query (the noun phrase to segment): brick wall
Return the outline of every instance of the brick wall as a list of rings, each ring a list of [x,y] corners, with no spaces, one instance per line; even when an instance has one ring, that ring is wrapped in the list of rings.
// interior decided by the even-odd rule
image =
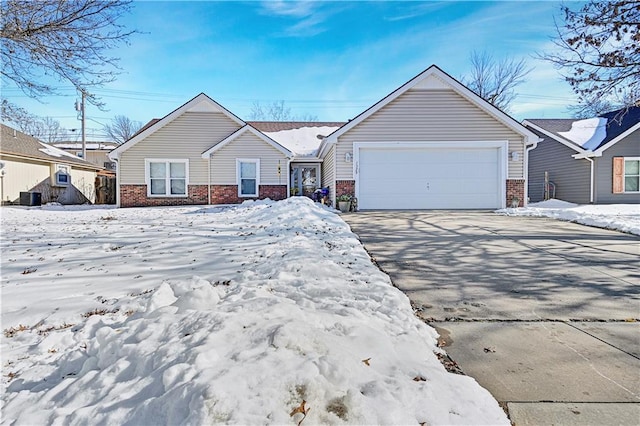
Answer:
[[[287,185],[259,185],[259,197],[238,197],[238,185],[212,185],[211,190],[211,204],[239,204],[246,200],[257,199],[262,199],[269,198],[273,200],[281,200],[287,197]]]
[[[355,195],[355,180],[337,180],[336,183],[336,195],[335,193],[336,198],[342,195]]]
[[[508,179],[506,182],[506,206],[511,207],[512,198],[516,197],[519,199],[519,203],[518,207],[523,207],[525,202],[524,197],[525,179]]]
[[[162,206],[187,205],[200,205],[208,203],[207,193],[208,189],[207,185],[188,185],[188,197],[147,197],[147,185],[120,185],[120,207],[127,207]]]

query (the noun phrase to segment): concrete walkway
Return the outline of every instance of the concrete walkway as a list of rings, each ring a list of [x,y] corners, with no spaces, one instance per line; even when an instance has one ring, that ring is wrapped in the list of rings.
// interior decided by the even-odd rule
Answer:
[[[401,212],[362,212],[342,215],[373,257],[396,285],[410,297],[420,317],[439,330],[445,349],[467,375],[472,376],[501,402],[516,425],[541,424],[640,424],[640,240],[634,236],[550,219],[500,216],[490,212],[405,211]]]

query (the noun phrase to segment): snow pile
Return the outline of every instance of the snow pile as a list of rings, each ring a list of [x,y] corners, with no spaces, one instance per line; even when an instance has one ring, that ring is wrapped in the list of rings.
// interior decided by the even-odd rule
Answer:
[[[531,203],[527,208],[506,209],[498,210],[498,213],[515,216],[527,216],[548,217],[561,220],[569,221],[591,226],[621,231],[633,234],[640,235],[640,206],[631,204],[595,205],[579,205],[553,199],[538,203]]]
[[[436,332],[414,316],[408,301],[372,263],[359,242],[339,216],[301,196],[284,201],[247,203],[237,208],[197,207],[129,209],[2,208],[2,259],[3,325],[6,337],[2,340],[4,422],[15,424],[212,424],[328,424],[509,424],[495,400],[471,378],[447,373],[437,359]]]
[[[557,133],[569,140],[570,140],[588,150],[594,151],[606,137],[606,129],[607,119],[596,117],[573,122],[570,131]]]
[[[313,127],[304,127],[276,132],[265,132],[266,135],[288,149],[296,155],[301,156],[314,156],[321,143],[322,138],[334,132],[338,127],[321,126]]]

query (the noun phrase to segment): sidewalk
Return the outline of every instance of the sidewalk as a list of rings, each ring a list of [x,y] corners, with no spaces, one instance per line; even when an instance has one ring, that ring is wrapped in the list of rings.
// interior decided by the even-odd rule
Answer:
[[[442,336],[447,336],[445,349],[450,357],[457,362],[464,373],[473,377],[484,387],[507,409],[512,422],[516,425],[566,424],[577,425],[638,425],[640,421],[640,358],[639,354],[640,324],[619,322],[599,323],[585,322],[478,322],[430,322]]]

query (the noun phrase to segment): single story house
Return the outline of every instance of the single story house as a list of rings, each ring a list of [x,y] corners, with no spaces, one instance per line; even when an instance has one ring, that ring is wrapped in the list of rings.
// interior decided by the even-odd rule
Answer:
[[[53,202],[58,202],[62,204],[75,204],[94,203],[96,198],[95,184],[97,173],[103,170],[103,168],[83,160],[72,154],[66,152],[3,124],[1,128],[0,159],[1,199],[3,203],[16,203],[20,201],[20,192],[40,192],[42,203]]]
[[[84,159],[107,170],[115,171],[115,163],[108,158],[109,152],[117,147],[120,144],[113,142],[85,142],[86,158]],[[82,158],[83,147],[81,142],[73,141],[62,141],[49,144],[51,145]]]
[[[329,187],[332,200],[343,194],[355,195],[361,209],[430,209],[501,208],[514,203],[522,206],[526,201],[526,153],[540,140],[536,134],[478,96],[434,64],[347,123],[289,123],[245,122],[204,94],[200,94],[161,119],[153,120],[129,140],[112,151],[108,157],[117,162],[119,206],[238,203],[246,199],[265,198],[282,199],[292,195],[306,195],[314,187]]]
[[[582,120],[566,119],[528,119],[522,123],[542,139],[530,153],[528,166],[530,202],[536,202],[552,197],[579,204],[587,204],[640,203],[640,107],[636,106],[625,110],[614,111],[601,116]]]

